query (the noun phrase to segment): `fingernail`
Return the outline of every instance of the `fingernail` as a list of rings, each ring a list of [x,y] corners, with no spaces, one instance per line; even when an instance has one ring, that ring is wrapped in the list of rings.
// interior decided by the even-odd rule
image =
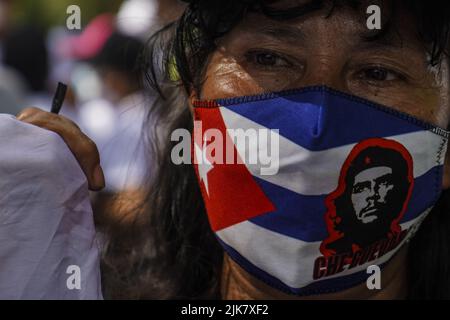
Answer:
[[[100,165],[97,165],[95,169],[94,168],[93,178],[95,186],[96,189],[100,189],[104,188],[105,184],[105,180],[103,171]]]

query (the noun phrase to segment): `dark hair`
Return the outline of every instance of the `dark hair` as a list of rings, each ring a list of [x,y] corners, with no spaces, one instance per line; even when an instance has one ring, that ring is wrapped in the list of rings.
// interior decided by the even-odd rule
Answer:
[[[139,40],[133,37],[121,34],[122,33],[115,32],[107,40],[101,50],[91,61],[96,67],[104,67],[113,69],[123,73],[135,82],[138,82],[141,77],[139,71],[137,61],[139,61],[141,54],[144,49],[144,44]]]
[[[45,34],[35,26],[21,26],[8,33],[3,42],[3,63],[8,66],[16,70],[25,80],[29,90],[34,91],[41,91],[45,90],[48,73],[48,53],[45,40]]]
[[[253,0],[190,0],[189,5],[180,19],[161,30],[150,39],[148,46],[149,63],[144,66],[150,87],[158,94],[149,116],[156,125],[151,126],[150,142],[154,157],[151,163],[157,170],[156,178],[151,180],[147,204],[150,212],[141,215],[135,225],[137,232],[130,228],[125,232],[132,238],[135,234],[139,238],[125,242],[118,237],[111,239],[105,253],[103,267],[106,297],[153,298],[219,298],[219,286],[223,252],[210,229],[200,191],[192,165],[174,165],[170,159],[171,150],[175,142],[171,142],[170,133],[177,128],[192,130],[193,123],[186,97],[195,89],[200,93],[204,72],[210,55],[216,48],[216,40],[228,32],[251,11],[258,11],[273,19],[288,19],[304,15],[324,7],[326,3],[331,3],[330,15],[335,7],[344,6],[359,8],[360,0],[326,1],[314,0],[300,6],[286,10],[278,10],[272,6],[275,1]],[[444,191],[437,204],[412,242],[409,258],[409,298],[450,298],[449,272],[450,268],[450,191]],[[391,19],[395,14],[396,7],[402,3],[415,17],[418,34],[428,46],[432,64],[437,64],[442,57],[448,53],[450,22],[450,3],[445,1],[433,3],[418,0],[405,2],[391,1]],[[390,19],[385,23],[388,28]]]

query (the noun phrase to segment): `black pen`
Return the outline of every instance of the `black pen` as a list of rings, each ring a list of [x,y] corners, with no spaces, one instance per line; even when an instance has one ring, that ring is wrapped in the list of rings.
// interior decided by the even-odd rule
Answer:
[[[59,82],[57,88],[57,89],[52,102],[51,113],[53,113],[58,114],[60,111],[62,107],[65,97],[67,89],[67,85],[63,84],[64,83]]]

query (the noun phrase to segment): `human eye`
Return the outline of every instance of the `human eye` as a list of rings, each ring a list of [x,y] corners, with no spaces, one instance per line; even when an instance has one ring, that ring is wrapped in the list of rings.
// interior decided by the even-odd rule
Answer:
[[[382,66],[367,66],[358,71],[357,76],[358,80],[366,82],[370,84],[381,86],[392,84],[393,82],[400,81],[405,79],[403,75],[396,71]]]
[[[268,50],[249,50],[245,55],[247,62],[257,67],[266,69],[281,68],[287,68],[293,65],[288,58],[281,55],[275,52]]]

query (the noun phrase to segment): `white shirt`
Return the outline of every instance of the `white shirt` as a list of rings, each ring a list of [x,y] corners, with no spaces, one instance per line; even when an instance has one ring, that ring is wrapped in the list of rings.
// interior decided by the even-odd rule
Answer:
[[[56,133],[19,121],[10,115],[0,114],[0,299],[102,299],[99,250],[94,225],[86,177],[66,144]]]

